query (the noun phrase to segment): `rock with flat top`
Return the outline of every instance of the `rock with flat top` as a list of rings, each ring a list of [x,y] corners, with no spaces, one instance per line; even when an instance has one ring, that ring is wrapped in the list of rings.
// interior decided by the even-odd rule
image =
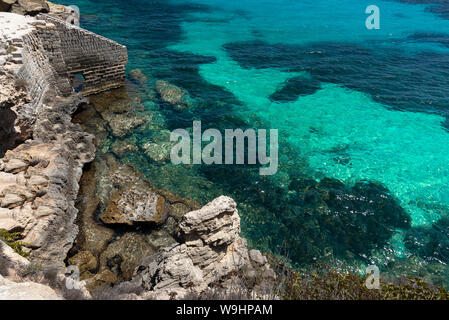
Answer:
[[[15,282],[8,280],[4,278],[0,275],[0,300],[62,300],[63,298],[59,295],[51,288],[48,286],[40,284],[33,282]]]
[[[22,12],[27,15],[35,15],[39,13],[48,13],[49,11],[49,7],[46,1],[44,0],[18,0],[16,4],[12,7],[16,6],[18,13],[22,13]]]
[[[29,165],[25,162],[19,159],[10,159],[5,165],[4,171],[7,172],[13,173],[17,173],[25,170],[28,166]]]
[[[31,263],[27,259],[23,257],[18,254],[10,247],[7,244],[0,240],[0,275],[7,277],[15,278],[18,277],[20,272],[25,269]]]
[[[108,224],[126,224],[131,225],[137,222],[153,222],[159,224],[164,222],[168,215],[165,199],[150,189],[146,183],[138,183],[126,190],[122,190],[115,193],[110,198],[108,206],[104,214],[100,216],[101,221]]]

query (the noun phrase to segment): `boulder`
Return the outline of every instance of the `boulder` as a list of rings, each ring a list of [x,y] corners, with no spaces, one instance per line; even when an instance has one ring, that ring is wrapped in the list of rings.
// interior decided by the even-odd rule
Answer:
[[[147,76],[143,73],[141,69],[134,69],[129,72],[129,74],[130,78],[138,83],[138,84],[143,85],[147,84],[148,80],[148,76]]]
[[[40,13],[47,13],[49,12],[49,8],[48,3],[44,0],[17,0],[17,5],[23,10],[24,14],[30,15],[34,15]]]
[[[94,271],[97,267],[97,261],[96,257],[90,252],[85,250],[81,251],[72,257],[68,260],[69,265],[73,265],[78,267],[81,274],[82,273],[86,271]]]
[[[27,259],[23,257],[18,254],[10,247],[7,244],[0,240],[0,275],[14,278],[19,276],[20,271],[25,270],[30,263]]]
[[[8,12],[11,8],[11,6],[18,0],[0,0],[0,12]]]
[[[148,142],[148,143],[143,144],[142,149],[143,149],[146,156],[156,162],[166,162],[170,160],[170,154],[172,149],[175,144],[176,143],[171,142],[159,143]]]
[[[155,84],[156,85],[156,89],[160,95],[161,99],[166,102],[176,107],[177,109],[182,110],[192,106],[193,102],[187,91],[180,88],[166,81],[162,80],[158,80]]]
[[[86,288],[91,292],[98,288],[106,285],[110,285],[116,283],[118,280],[114,273],[113,273],[109,270],[105,269],[97,274],[93,277],[91,279],[87,280]]]
[[[100,270],[109,269],[117,276],[126,280],[130,280],[136,267],[141,263],[144,258],[155,253],[154,248],[148,243],[143,235],[129,232],[116,241],[111,243],[104,252],[100,255]]]
[[[100,216],[101,221],[107,224],[112,224],[116,223],[132,225],[137,222],[151,222],[159,224],[163,223],[166,219],[168,215],[168,211],[166,207],[166,202],[164,198],[151,190],[147,184],[142,182],[132,186],[128,189],[119,191],[113,194],[110,199],[107,207],[105,213]]]

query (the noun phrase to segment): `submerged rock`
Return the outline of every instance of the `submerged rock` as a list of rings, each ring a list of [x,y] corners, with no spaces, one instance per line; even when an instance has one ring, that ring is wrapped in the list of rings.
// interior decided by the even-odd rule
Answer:
[[[141,69],[134,69],[129,72],[129,74],[130,78],[137,82],[138,84],[143,85],[147,84],[149,78],[143,73]]]
[[[170,160],[170,155],[172,147],[173,149],[174,144],[173,142],[161,143],[157,143],[149,142],[144,144],[143,143],[142,149],[143,149],[146,156],[156,162],[166,162]]]
[[[128,154],[129,153],[135,152],[139,151],[139,149],[136,144],[137,143],[131,143],[127,140],[123,141],[116,140],[112,145],[111,150],[117,157],[122,158]]]
[[[111,243],[101,255],[100,260],[100,270],[110,269],[115,275],[127,280],[130,280],[136,267],[141,263],[144,258],[155,253],[155,249],[148,243],[143,235],[129,232],[116,241]]]
[[[87,282],[86,287],[90,292],[96,291],[95,290],[95,289],[106,285],[111,285],[117,282],[119,280],[118,279],[114,273],[107,269],[105,269],[86,281]]]
[[[166,81],[162,80],[158,80],[155,84],[156,85],[156,89],[160,95],[162,100],[170,104],[176,108],[182,110],[193,106],[193,101],[186,90],[180,88]]]

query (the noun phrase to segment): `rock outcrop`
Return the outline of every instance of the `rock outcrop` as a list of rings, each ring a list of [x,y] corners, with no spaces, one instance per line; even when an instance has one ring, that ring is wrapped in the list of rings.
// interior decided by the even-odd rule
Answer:
[[[4,278],[0,275],[0,300],[61,300],[64,298],[56,293],[53,289],[48,286],[41,284],[33,282],[15,282],[8,280]]]
[[[193,106],[194,102],[188,93],[188,92],[166,81],[162,80],[158,80],[155,84],[157,90],[162,100],[172,105],[176,109],[181,111],[189,108]]]
[[[47,13],[64,20],[68,18],[73,13],[70,7],[67,7],[63,5],[55,4],[45,0],[0,0],[0,12],[9,12],[22,15],[27,15],[34,16],[40,13]]]
[[[20,272],[26,269],[29,265],[30,261],[14,252],[14,250],[2,241],[0,239],[0,274],[11,279],[20,279]]]
[[[240,220],[235,202],[230,198],[221,196],[199,210],[187,213],[182,219],[180,225],[180,236],[183,240],[181,244],[176,244],[161,250],[157,253],[145,259],[136,270],[134,281],[140,281],[145,290],[156,293],[168,292],[173,291],[179,294],[184,294],[189,290],[200,292],[207,289],[209,285],[226,280],[233,274],[245,268],[247,272],[257,269],[262,270],[265,277],[275,278],[275,274],[259,251],[255,250],[248,251],[246,240],[240,237]]]

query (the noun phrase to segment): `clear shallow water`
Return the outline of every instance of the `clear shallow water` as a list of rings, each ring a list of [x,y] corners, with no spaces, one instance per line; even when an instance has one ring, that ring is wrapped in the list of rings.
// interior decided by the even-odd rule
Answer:
[[[428,4],[409,4],[404,1],[380,1],[381,30],[369,31],[364,26],[366,6],[372,1],[311,1],[255,1],[251,0],[229,1],[145,1],[141,0],[96,2],[84,0],[75,2],[81,9],[83,26],[127,45],[130,59],[128,70],[138,68],[154,78],[167,80],[186,89],[197,102],[197,106],[181,113],[147,97],[145,103],[148,112],[160,111],[165,129],[191,127],[193,119],[202,120],[203,127],[226,128],[277,128],[280,132],[280,171],[274,177],[259,177],[255,167],[182,167],[156,163],[141,154],[130,154],[127,160],[133,162],[157,185],[204,202],[222,193],[231,195],[239,202],[244,233],[256,247],[276,251],[285,250],[300,267],[319,261],[346,264],[356,268],[374,262],[390,272],[425,276],[444,285],[449,259],[449,231],[448,227],[449,183],[447,115],[449,111],[449,21]],[[140,144],[158,139],[152,131],[132,137]]]

